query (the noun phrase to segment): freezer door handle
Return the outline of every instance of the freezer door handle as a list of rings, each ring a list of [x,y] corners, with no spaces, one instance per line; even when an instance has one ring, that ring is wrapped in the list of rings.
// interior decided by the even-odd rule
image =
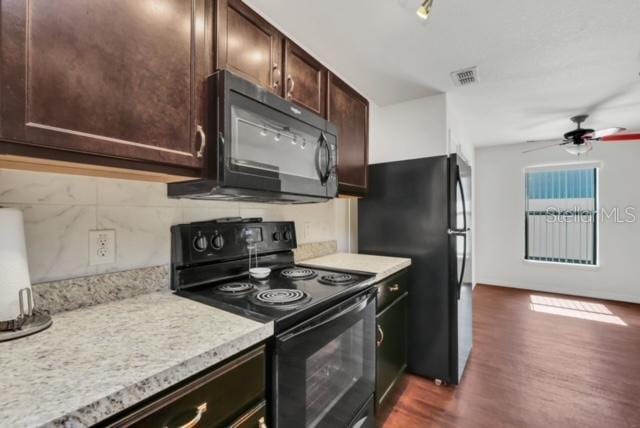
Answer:
[[[463,229],[467,230],[468,229],[467,224],[467,214],[465,197],[464,190],[462,183],[459,166],[456,166],[456,178],[458,187],[460,191],[460,195],[462,204],[463,212]]]

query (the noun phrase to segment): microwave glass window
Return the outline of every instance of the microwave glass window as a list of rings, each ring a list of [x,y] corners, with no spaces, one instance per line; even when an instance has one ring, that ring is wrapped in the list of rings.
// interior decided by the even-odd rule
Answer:
[[[272,120],[252,113],[238,106],[231,106],[233,127],[230,166],[238,168],[250,168],[256,170],[261,170],[282,175],[295,176],[316,180],[318,176],[316,165],[316,152],[318,148],[320,135],[312,135],[299,129],[295,129]]]

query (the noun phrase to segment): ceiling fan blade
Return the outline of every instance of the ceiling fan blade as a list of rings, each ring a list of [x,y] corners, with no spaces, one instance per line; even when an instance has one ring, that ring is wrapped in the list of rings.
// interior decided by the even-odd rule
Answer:
[[[539,147],[523,151],[522,153],[524,154],[542,150],[554,147],[557,147],[565,145],[571,143],[568,141],[564,141],[560,143],[557,142],[557,140],[556,140],[556,144],[548,145],[547,146]]]
[[[592,139],[598,139],[616,134],[617,134],[626,130],[625,128],[615,127],[611,128],[608,128],[600,130],[598,130],[584,137],[586,137]]]
[[[538,143],[555,143],[559,144],[565,142],[565,140],[564,140],[556,138],[555,139],[535,140],[530,140],[526,141],[527,144]]]
[[[632,133],[628,134],[623,134],[604,136],[599,140],[605,143],[626,142],[640,142],[640,133]]]

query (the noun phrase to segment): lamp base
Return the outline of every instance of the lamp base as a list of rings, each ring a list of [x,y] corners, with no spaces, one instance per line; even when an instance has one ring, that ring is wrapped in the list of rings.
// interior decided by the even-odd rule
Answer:
[[[16,339],[37,333],[46,329],[52,325],[52,320],[50,315],[46,314],[36,314],[26,317],[20,328],[16,330],[0,331],[0,342]]]

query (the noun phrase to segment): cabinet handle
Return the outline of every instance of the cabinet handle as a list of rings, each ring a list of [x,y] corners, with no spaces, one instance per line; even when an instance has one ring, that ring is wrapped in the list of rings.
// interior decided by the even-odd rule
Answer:
[[[206,135],[202,126],[198,124],[197,128],[197,132],[200,137],[200,141],[201,143],[200,148],[196,154],[197,158],[202,158],[204,154],[204,152],[206,145]]]
[[[280,85],[281,73],[281,72],[277,63],[274,63],[272,68],[273,74],[273,87],[276,88]],[[276,77],[277,74],[277,79]]]
[[[266,422],[264,417],[261,417],[258,422],[258,428],[267,428]]]
[[[394,285],[389,287],[389,291],[393,292],[398,291],[400,287],[399,286],[398,284],[394,284]]]
[[[190,421],[178,427],[179,428],[194,428],[199,423],[202,418],[203,414],[207,411],[207,404],[208,403],[204,402],[197,407],[197,412],[195,417]],[[168,428],[166,425],[164,428]]]
[[[288,89],[287,94],[287,98],[289,98],[292,96],[295,86],[295,82],[291,75],[288,75],[287,78],[287,83]]]
[[[377,329],[380,334],[380,339],[376,341],[377,348],[378,346],[379,348],[382,344],[384,340],[384,334],[383,330],[379,324],[377,325]]]

